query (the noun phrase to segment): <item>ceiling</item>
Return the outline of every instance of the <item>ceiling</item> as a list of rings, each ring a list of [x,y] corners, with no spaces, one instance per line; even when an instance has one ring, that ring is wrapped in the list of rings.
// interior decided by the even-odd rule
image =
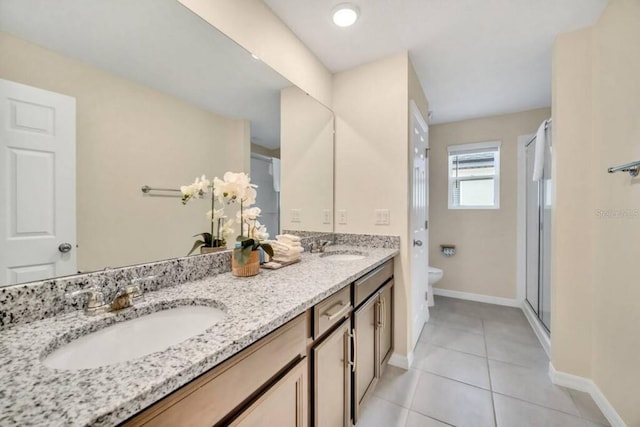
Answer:
[[[268,148],[278,148],[280,139],[280,89],[292,85],[287,80],[260,61],[253,59],[249,53],[174,0],[55,0],[0,0],[0,30],[131,80],[138,82],[224,116],[251,120],[252,141]]]
[[[263,0],[332,72],[342,71],[407,49],[434,113],[430,123],[441,123],[551,106],[551,61],[553,40],[558,34],[591,25],[595,22],[607,4],[607,0],[351,0],[360,10],[360,19],[351,27],[341,29],[332,23],[330,15],[334,6],[347,0]]]

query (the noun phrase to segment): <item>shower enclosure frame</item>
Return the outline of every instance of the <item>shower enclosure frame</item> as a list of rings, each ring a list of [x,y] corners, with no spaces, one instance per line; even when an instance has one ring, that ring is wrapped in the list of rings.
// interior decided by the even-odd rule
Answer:
[[[517,302],[522,308],[531,326],[546,352],[550,355],[550,332],[548,326],[544,324],[527,299],[527,184],[533,179],[527,171],[527,147],[535,142],[535,134],[518,136],[518,167],[517,222]],[[550,153],[547,154],[545,166],[546,172],[545,177],[549,178],[550,166]],[[544,211],[542,196],[539,191],[538,200],[539,213]],[[538,254],[537,271],[540,272],[543,255]],[[550,269],[550,256],[547,260],[547,268]],[[547,242],[549,248],[546,253],[550,254],[550,242]],[[546,294],[550,299],[550,286]],[[550,284],[550,275],[546,276]],[[540,187],[544,185],[541,180]],[[538,238],[542,238],[542,232]],[[538,244],[538,249],[542,245]]]

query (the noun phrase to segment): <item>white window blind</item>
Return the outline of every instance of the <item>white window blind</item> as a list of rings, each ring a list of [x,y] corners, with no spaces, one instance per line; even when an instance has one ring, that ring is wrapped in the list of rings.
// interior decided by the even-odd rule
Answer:
[[[449,196],[449,209],[499,209],[500,150],[501,142],[496,141],[448,146]]]

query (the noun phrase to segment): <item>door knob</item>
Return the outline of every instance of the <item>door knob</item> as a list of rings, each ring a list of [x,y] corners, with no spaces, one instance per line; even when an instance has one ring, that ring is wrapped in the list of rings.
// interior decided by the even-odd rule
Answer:
[[[58,250],[62,253],[66,253],[71,251],[72,249],[72,245],[69,243],[63,243],[58,246]]]
[[[423,243],[421,240],[414,240],[413,243],[414,247],[415,246],[421,247]]]

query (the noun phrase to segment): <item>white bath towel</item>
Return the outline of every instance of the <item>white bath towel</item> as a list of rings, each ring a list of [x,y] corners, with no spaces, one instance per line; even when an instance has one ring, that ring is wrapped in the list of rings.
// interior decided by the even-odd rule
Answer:
[[[533,181],[538,181],[542,178],[544,169],[544,158],[546,143],[546,137],[547,133],[546,131],[547,119],[539,126],[536,136],[534,156],[534,162],[533,175],[532,177]]]

